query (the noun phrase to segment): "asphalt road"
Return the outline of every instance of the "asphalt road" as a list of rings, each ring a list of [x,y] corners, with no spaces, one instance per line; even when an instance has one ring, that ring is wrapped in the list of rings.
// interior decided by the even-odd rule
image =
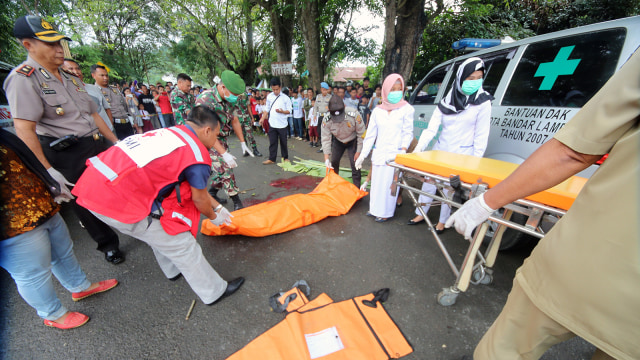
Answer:
[[[391,293],[385,307],[413,346],[415,351],[404,359],[458,359],[471,351],[499,313],[506,300],[516,270],[531,249],[501,253],[496,264],[494,284],[473,286],[459,297],[455,306],[441,307],[435,297],[442,288],[452,285],[455,278],[425,224],[407,227],[406,221],[414,215],[406,193],[403,204],[390,222],[379,224],[365,214],[368,209],[368,196],[358,202],[347,215],[326,219],[318,223],[286,233],[262,238],[197,236],[205,255],[225,280],[244,275],[246,283],[237,293],[212,307],[205,306],[198,300],[189,321],[185,316],[195,295],[183,278],[173,283],[164,278],[149,247],[144,242],[121,235],[121,247],[128,259],[116,266],[107,263],[69,209],[64,209],[63,214],[74,240],[75,254],[91,281],[117,277],[121,284],[111,291],[74,303],[67,291],[54,280],[61,302],[71,310],[86,313],[92,320],[81,328],[64,331],[45,327],[34,311],[20,297],[12,280],[6,271],[0,269],[0,280],[3,290],[0,294],[0,357],[10,359],[224,359],[282,320],[284,316],[270,311],[267,298],[275,292],[289,289],[296,280],[305,279],[311,286],[313,298],[324,291],[337,302],[386,287],[391,288]],[[234,137],[231,152],[238,156],[239,167],[235,171],[240,188],[247,191],[242,197],[246,203],[254,203],[291,194],[309,192],[318,179],[302,177],[273,165],[265,166],[260,163],[266,158],[241,157],[239,142]],[[542,359],[590,359],[595,347],[576,337],[549,350]],[[460,235],[449,229],[442,236],[457,264],[461,263],[467,244]],[[322,154],[318,154],[303,141],[289,140],[289,154],[306,159],[323,160]],[[259,148],[266,156],[268,139],[258,135]],[[272,187],[272,183],[289,185],[284,187]],[[436,220],[438,208],[429,216]]]

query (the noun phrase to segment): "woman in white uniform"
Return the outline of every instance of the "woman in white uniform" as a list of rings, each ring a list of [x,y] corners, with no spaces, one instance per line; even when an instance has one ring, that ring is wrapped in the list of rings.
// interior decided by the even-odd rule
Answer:
[[[436,135],[441,124],[442,130],[432,150],[441,150],[456,153],[482,157],[486,149],[490,130],[491,102],[494,98],[482,88],[482,84],[484,72],[484,62],[479,58],[473,57],[466,60],[459,66],[453,86],[446,96],[440,101],[431,118],[427,129],[423,130],[414,152],[422,152]],[[441,234],[444,230],[444,225],[451,212],[450,206],[442,203],[439,221],[436,227],[436,232]],[[422,208],[425,214],[428,212],[432,198],[420,194],[418,203],[425,204]],[[416,217],[408,221],[408,225],[414,225],[425,220],[417,207],[415,211]],[[436,186],[425,182],[422,186],[422,191],[433,194],[436,192]]]
[[[390,74],[384,81],[382,88],[382,102],[372,111],[361,154],[356,161],[356,168],[361,168],[364,160],[369,154],[375,144],[371,159],[372,163],[370,201],[370,209],[368,215],[374,216],[376,222],[384,222],[393,217],[396,206],[397,195],[391,195],[390,189],[393,179],[394,169],[384,163],[389,159],[395,159],[396,154],[405,153],[413,138],[413,126],[414,108],[407,102],[402,100],[405,88],[402,76],[398,74]]]

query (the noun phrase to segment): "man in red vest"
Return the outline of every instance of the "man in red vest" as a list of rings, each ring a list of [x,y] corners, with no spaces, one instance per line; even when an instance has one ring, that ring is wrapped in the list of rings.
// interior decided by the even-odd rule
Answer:
[[[88,209],[98,218],[123,233],[143,241],[150,245],[165,276],[171,280],[176,280],[182,275],[205,304],[211,305],[232,294],[243,284],[245,278],[239,277],[228,283],[220,277],[203,256],[201,248],[195,240],[201,213],[215,224],[229,223],[232,215],[207,193],[207,183],[211,170],[211,160],[208,153],[217,140],[220,124],[217,114],[208,108],[198,106],[191,111],[185,124],[131,136],[102,153],[87,160],[87,168],[76,184],[73,193],[77,198],[77,203]]]

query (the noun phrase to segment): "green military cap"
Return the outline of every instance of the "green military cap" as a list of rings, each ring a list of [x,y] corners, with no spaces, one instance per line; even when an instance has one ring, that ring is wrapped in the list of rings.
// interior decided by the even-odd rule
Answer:
[[[243,80],[239,75],[234,72],[229,70],[222,71],[221,78],[222,82],[229,91],[234,94],[237,95],[244,93],[246,88],[245,82]]]

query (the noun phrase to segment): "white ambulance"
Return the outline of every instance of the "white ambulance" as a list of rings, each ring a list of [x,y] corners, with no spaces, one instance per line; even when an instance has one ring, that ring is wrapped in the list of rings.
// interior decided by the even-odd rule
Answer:
[[[414,134],[417,139],[426,127],[438,103],[450,89],[458,67],[466,58],[474,56],[482,58],[485,63],[485,70],[483,88],[496,97],[492,102],[491,129],[485,157],[516,163],[521,163],[542,144],[552,138],[606,82],[626,61],[640,45],[640,15],[561,31],[533,37],[469,53],[445,62],[430,70],[410,96],[409,101],[415,107]],[[578,175],[588,177],[594,172],[598,165],[593,165]],[[503,241],[504,249],[516,245],[518,239],[505,239]]]

